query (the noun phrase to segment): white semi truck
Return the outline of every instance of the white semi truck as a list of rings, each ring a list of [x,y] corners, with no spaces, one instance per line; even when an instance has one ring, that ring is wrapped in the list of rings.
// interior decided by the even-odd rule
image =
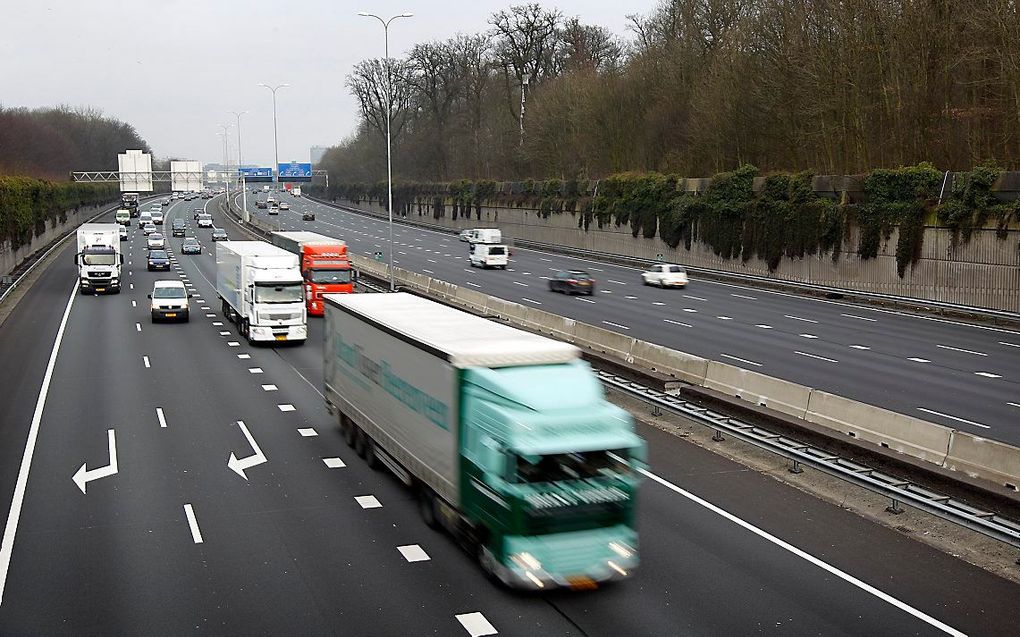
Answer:
[[[82,294],[99,293],[119,293],[121,288],[121,280],[123,257],[121,250],[119,223],[85,223],[77,229],[77,248],[74,258],[78,267],[79,289]]]
[[[222,241],[216,243],[216,286],[224,315],[237,324],[240,332],[249,342],[304,342],[307,338],[307,318],[302,279],[297,255],[262,241]]]

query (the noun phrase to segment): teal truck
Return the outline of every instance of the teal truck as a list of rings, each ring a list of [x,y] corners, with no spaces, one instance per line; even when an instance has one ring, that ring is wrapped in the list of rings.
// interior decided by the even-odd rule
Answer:
[[[629,577],[639,564],[634,512],[645,448],[628,413],[607,401],[600,383],[576,347],[475,316],[411,294],[325,295],[324,395],[328,411],[335,416],[345,439],[371,467],[385,466],[418,494],[421,515],[429,526],[445,529],[476,555],[483,568],[510,587],[534,589],[561,587],[588,589],[606,581]]]

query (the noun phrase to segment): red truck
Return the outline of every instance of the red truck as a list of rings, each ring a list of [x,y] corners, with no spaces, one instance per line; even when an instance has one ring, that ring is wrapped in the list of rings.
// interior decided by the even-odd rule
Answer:
[[[308,314],[312,316],[323,316],[324,312],[323,294],[332,293],[354,293],[355,272],[348,256],[347,247],[344,241],[312,232],[302,231],[271,233],[271,243],[298,256],[303,280]]]

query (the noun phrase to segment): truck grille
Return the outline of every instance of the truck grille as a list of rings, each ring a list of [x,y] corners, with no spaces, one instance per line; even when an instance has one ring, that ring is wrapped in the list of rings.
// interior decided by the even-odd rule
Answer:
[[[300,318],[301,314],[286,312],[282,313],[278,312],[272,313],[263,313],[261,316],[264,321],[292,320]]]

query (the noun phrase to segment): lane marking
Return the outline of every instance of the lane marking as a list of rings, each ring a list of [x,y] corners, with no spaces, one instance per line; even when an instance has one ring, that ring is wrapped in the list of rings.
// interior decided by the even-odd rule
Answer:
[[[811,339],[815,339],[819,338],[815,335],[804,333],[803,334],[799,334],[799,336],[804,338]]]
[[[1020,403],[1008,402],[1006,404],[1011,406],[1020,408]]]
[[[529,285],[528,284],[516,281],[513,281],[513,285],[514,284],[525,287],[529,287]]]
[[[652,302],[653,305],[658,306],[664,306],[667,304],[663,302]]]
[[[297,409],[291,404],[278,404],[277,406],[281,412],[291,412]]]
[[[936,347],[943,349],[985,357],[987,356],[987,354],[980,352],[959,348],[954,347],[945,345],[937,344]]]
[[[219,335],[221,336],[225,336],[230,334],[230,332],[228,331],[219,331]]]
[[[435,274],[433,271],[426,269],[423,268],[422,271],[429,274]]]
[[[620,285],[628,285],[624,282],[623,282],[611,279],[607,279],[607,282]]]
[[[927,359],[916,357],[911,357],[906,359],[913,362],[922,363],[930,363],[931,361]]]
[[[262,374],[263,372],[262,368],[258,367],[252,367],[254,368],[249,368],[248,371],[252,374]]]
[[[595,300],[578,297],[574,297],[579,301],[586,302],[586,303],[595,304],[596,302]]]
[[[841,316],[854,319],[859,320],[870,322],[877,322],[877,319],[842,313]]]
[[[750,300],[758,300],[757,297],[753,297],[751,296],[733,293],[729,294],[734,297],[739,298]]]
[[[671,324],[690,328],[693,327],[692,325],[685,323],[669,319],[664,319],[664,322],[670,323]]]
[[[365,496],[356,496],[355,499],[358,504],[364,509],[381,508],[382,506],[378,499],[373,495],[367,495]]]
[[[703,301],[707,301],[707,299],[700,297],[684,294],[683,296],[686,298]]]
[[[216,322],[212,322],[212,325],[215,326],[220,327],[218,326],[223,326],[223,323],[218,321]]]
[[[276,391],[278,390],[278,387],[274,384],[265,384],[261,385],[262,389],[267,392]]]
[[[184,505],[184,509],[188,522],[193,539],[195,544],[203,544],[203,538],[197,522],[197,519],[194,513],[192,505],[189,503]]]
[[[522,300],[536,305],[542,305],[542,303],[531,299],[530,298],[522,297]]]
[[[832,363],[838,363],[839,361],[834,359],[812,354],[799,351],[794,351],[795,354],[824,361]]]
[[[772,326],[765,324],[757,324],[756,327],[763,329],[773,329]]]
[[[156,408],[155,410],[157,418],[161,428],[166,428],[167,424],[164,413],[162,408]]]
[[[998,343],[1002,345],[1003,345],[1016,348],[1020,348],[1020,344],[1013,343],[1009,342],[999,341]]]
[[[732,317],[722,315],[715,317],[720,320],[732,320]]]
[[[428,561],[432,558],[418,545],[415,544],[409,545],[398,546],[397,548],[406,561],[410,563],[424,561]]]
[[[985,371],[975,371],[975,375],[993,379],[1002,378],[1001,375]]]
[[[689,313],[698,313],[698,310],[697,310],[693,308],[682,308],[682,311]]]
[[[975,426],[986,429],[991,429],[991,427],[983,424],[939,412],[925,408],[917,407],[917,410],[934,415]]]
[[[229,347],[239,347],[240,345],[240,343],[236,341],[230,341],[227,343]]]
[[[4,592],[28,479],[36,445],[42,416],[58,354],[71,309],[78,292],[78,285],[73,286],[55,337],[34,410],[22,459],[0,548],[0,606],[2,606]]]
[[[472,286],[476,288],[481,288],[482,286],[478,284],[473,283],[473,282],[468,281],[467,280],[466,285]]]
[[[758,367],[762,366],[763,364],[756,362],[723,353],[719,355],[722,357],[727,358],[745,363]]]
[[[136,330],[137,332],[141,332],[142,331],[140,323],[136,322],[135,327],[136,325]]]
[[[853,344],[848,346],[850,347],[850,348],[858,350],[870,350],[871,348],[867,346],[861,345]]]
[[[791,319],[815,324],[819,322],[816,320],[804,318],[792,315],[784,315],[784,317]]]
[[[296,431],[303,437],[313,437],[318,436],[317,431],[313,428],[300,428]]]
[[[638,468],[640,473],[670,490],[705,508],[767,541],[854,586],[946,633],[955,637],[965,637],[965,634],[884,592],[800,549],[762,529],[658,476],[643,468]]]
[[[499,634],[492,624],[479,612],[468,613],[455,615],[455,617],[460,623],[465,630],[469,633],[470,637],[482,637]]]
[[[238,353],[237,358],[242,360],[246,360],[251,358],[250,354],[244,353],[243,354],[239,354]]]
[[[339,468],[343,468],[347,466],[340,457],[328,457],[326,458],[321,458],[326,467],[332,469]]]
[[[150,368],[151,366],[150,361],[148,356],[143,356],[143,363],[145,368]]]
[[[133,300],[131,301],[132,307],[137,307],[137,304],[135,300]]]
[[[602,323],[608,325],[622,329],[627,330],[631,329],[630,328],[626,326],[608,321],[603,320]]]

